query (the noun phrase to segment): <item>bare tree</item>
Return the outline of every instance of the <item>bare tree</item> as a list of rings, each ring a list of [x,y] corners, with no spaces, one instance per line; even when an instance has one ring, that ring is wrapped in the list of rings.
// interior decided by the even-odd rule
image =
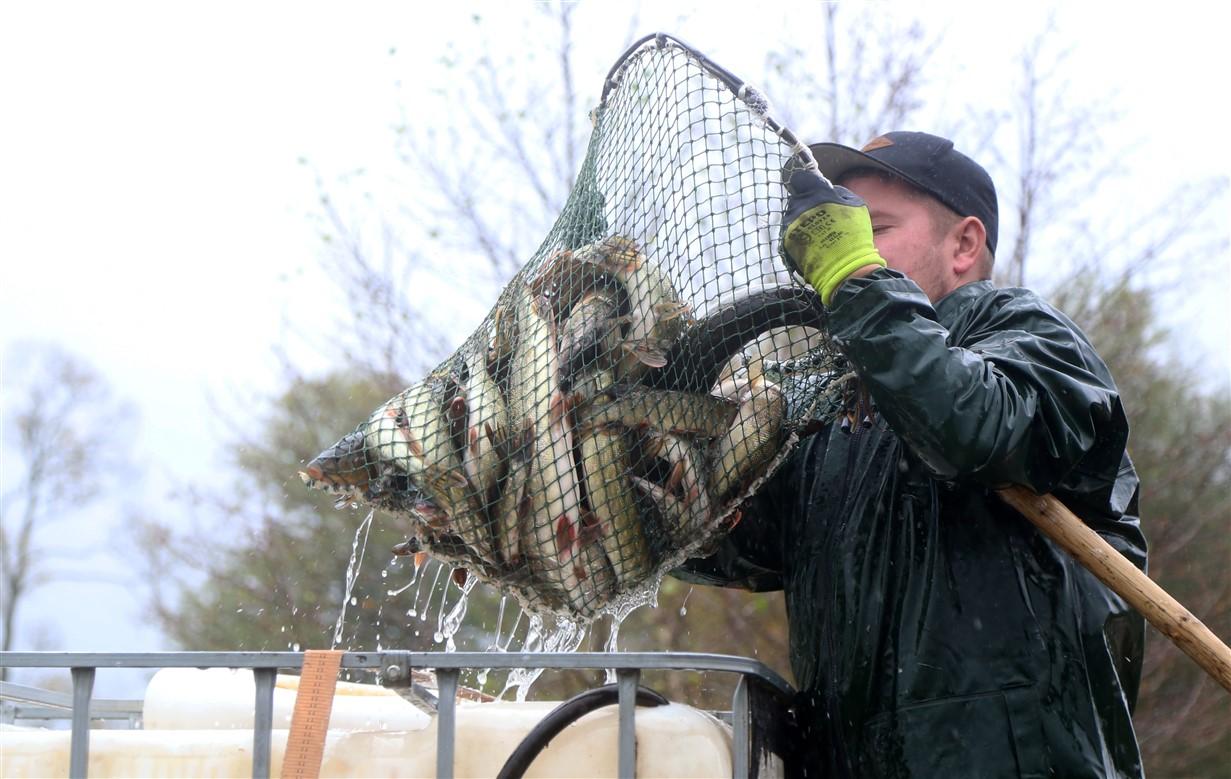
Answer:
[[[3,604],[0,609],[3,633],[2,648],[9,651],[16,643],[17,614],[23,601],[35,589],[55,577],[49,564],[55,549],[48,541],[48,531],[56,524],[87,506],[97,495],[102,482],[125,468],[120,455],[132,421],[129,407],[115,400],[101,377],[82,360],[53,347],[26,347],[8,363],[30,362],[29,370],[16,382],[11,375],[5,379],[22,389],[5,421],[6,443],[15,457],[6,458],[5,474],[21,474],[4,493],[0,530],[0,559],[2,563]]]
[[[886,17],[879,8],[860,7],[852,12],[850,6],[832,2],[823,6],[823,41],[810,41],[806,47],[795,45],[775,48],[766,58],[766,92],[775,98],[781,121],[801,133],[810,133],[810,139],[860,145],[881,132],[902,128],[922,108],[928,65],[940,41],[940,33],[925,29],[918,21],[908,20],[900,23]]]
[[[481,45],[473,55],[460,53],[450,44],[442,61],[449,78],[437,91],[440,110],[426,108],[419,98],[404,101],[392,141],[402,170],[389,174],[398,180],[397,189],[415,196],[384,204],[348,197],[340,183],[317,177],[320,231],[325,242],[320,264],[345,301],[343,313],[329,331],[345,365],[411,380],[431,368],[463,334],[444,330],[424,312],[423,280],[447,276],[447,296],[488,300],[528,260],[562,209],[583,158],[589,127],[584,118],[599,99],[596,80],[579,90],[574,75],[579,57],[595,53],[575,50],[576,4],[543,4],[523,24],[519,37],[532,43],[521,49]],[[477,13],[470,33],[482,40],[510,37],[508,29],[496,29]]]

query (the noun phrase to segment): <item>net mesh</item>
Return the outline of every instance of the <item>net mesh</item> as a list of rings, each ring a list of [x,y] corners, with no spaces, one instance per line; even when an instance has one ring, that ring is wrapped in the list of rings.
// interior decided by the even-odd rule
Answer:
[[[777,254],[784,201],[783,169],[801,163],[798,144],[767,115],[765,102],[692,49],[659,35],[625,54],[609,76],[581,172],[563,211],[538,251],[506,286],[483,324],[440,367],[387,402],[304,469],[304,481],[409,519],[409,548],[450,562],[516,596],[527,610],[590,618],[657,583],[663,571],[706,549],[741,518],[740,505],[772,473],[810,423],[832,416],[842,404],[847,373],[823,330],[823,312],[814,293],[795,283]]]

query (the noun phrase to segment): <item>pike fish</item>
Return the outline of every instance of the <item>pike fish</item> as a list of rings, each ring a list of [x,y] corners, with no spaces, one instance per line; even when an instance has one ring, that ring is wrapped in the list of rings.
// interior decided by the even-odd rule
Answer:
[[[651,369],[667,365],[667,350],[691,322],[690,307],[682,301],[665,274],[651,263],[633,240],[622,236],[611,236],[592,246],[586,258],[591,259],[623,285],[629,299],[629,328],[625,336],[624,351],[616,370],[616,378],[622,382],[635,383]]]
[[[729,360],[762,333],[778,327],[805,326],[819,330],[824,328],[825,314],[818,295],[813,291],[791,286],[783,286],[746,296],[689,327],[670,347],[667,358],[672,370],[651,372],[645,376],[642,383],[652,387],[707,394],[718,381]]]
[[[520,341],[512,359],[508,402],[511,420],[519,420],[523,434],[511,472],[518,481],[510,485],[516,496],[502,501],[499,522],[506,549],[510,544],[510,536],[516,533],[519,550],[518,555],[530,568],[532,574],[563,594],[570,604],[581,604],[586,598],[576,558],[579,546],[581,499],[572,457],[572,433],[566,399],[558,386],[559,363],[555,330],[549,318],[540,313],[540,303],[528,295],[518,302],[516,313]]]
[[[633,483],[655,502],[663,519],[664,529],[678,547],[696,540],[706,529],[711,516],[711,493],[705,481],[702,456],[698,446],[681,437],[651,431],[646,452],[665,460],[670,464],[669,475],[662,486],[641,477],[632,477]]]
[[[621,587],[634,584],[650,573],[655,562],[643,531],[635,498],[630,486],[630,456],[623,432],[612,427],[599,427],[579,434],[581,465],[589,510],[588,516],[598,523],[597,539],[611,564],[617,585]]]
[[[476,555],[490,554],[491,544],[487,523],[476,513],[472,493],[459,458],[450,424],[456,404],[449,382],[440,376],[431,376],[384,403],[359,428],[319,455],[306,466],[300,477],[311,486],[322,486],[338,491],[349,489],[362,492],[364,498],[379,507],[395,511],[406,511],[437,532],[454,534],[473,547]]]
[[[614,293],[600,288],[585,294],[574,307],[560,329],[560,388],[567,393],[578,379],[597,374],[607,375],[620,359],[622,353],[621,326],[622,320],[619,314],[619,301]]]
[[[738,411],[727,433],[713,443],[710,485],[714,499],[726,501],[745,488],[761,474],[778,451],[786,410],[786,400],[778,385],[764,377],[759,364],[753,364],[747,388],[742,396]]]
[[[507,423],[507,407],[496,382],[488,372],[486,355],[482,349],[475,349],[466,361],[467,369],[465,384],[467,407],[462,455],[463,472],[478,502],[477,508],[485,515],[490,513],[499,496],[499,487],[507,466],[507,458],[503,448]]]
[[[641,388],[626,391],[613,399],[599,398],[578,410],[578,427],[583,430],[614,424],[630,427],[647,427],[660,431],[693,435],[708,438],[715,438],[726,434],[735,416],[738,405],[726,399],[703,394]]]

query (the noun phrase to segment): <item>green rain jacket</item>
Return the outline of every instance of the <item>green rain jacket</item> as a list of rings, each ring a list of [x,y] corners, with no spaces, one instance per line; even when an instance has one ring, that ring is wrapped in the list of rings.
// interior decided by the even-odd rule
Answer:
[[[689,561],[674,575],[693,582],[783,591],[790,622],[790,652],[811,776],[1024,777],[1140,776],[1140,756],[1131,721],[1140,675],[1145,623],[1134,611],[994,494],[994,488],[1014,483],[1054,494],[1138,567],[1145,569],[1146,545],[1136,516],[1138,479],[1126,452],[1128,426],[1112,377],[1087,339],[1069,319],[1027,289],[995,289],[990,282],[968,283],[933,305],[916,285],[896,271],[880,270],[842,285],[829,312],[829,329],[855,367],[874,405],[853,425],[833,423],[805,440],[745,509],[743,520],[711,557]]]

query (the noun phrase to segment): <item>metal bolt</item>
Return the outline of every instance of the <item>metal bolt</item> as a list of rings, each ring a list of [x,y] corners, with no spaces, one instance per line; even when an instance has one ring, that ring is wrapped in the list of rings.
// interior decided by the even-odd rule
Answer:
[[[383,676],[386,683],[397,683],[405,680],[406,676],[405,670],[401,665],[395,664],[391,664],[385,668]]]

